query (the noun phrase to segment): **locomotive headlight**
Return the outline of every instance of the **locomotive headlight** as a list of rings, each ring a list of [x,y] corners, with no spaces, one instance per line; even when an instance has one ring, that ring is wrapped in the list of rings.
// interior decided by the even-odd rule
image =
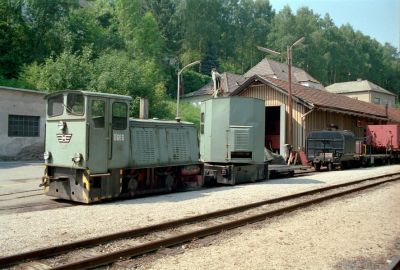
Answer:
[[[82,158],[82,154],[78,153],[75,153],[72,159],[74,163],[78,163],[81,162]]]
[[[57,125],[59,130],[62,131],[64,131],[66,128],[66,123],[63,121],[59,121]]]
[[[45,151],[43,155],[44,160],[47,161],[51,158],[51,152],[47,151]]]

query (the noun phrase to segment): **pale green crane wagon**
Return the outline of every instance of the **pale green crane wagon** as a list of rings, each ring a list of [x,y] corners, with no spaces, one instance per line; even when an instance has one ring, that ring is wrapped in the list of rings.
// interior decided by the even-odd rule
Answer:
[[[264,161],[265,108],[264,101],[259,99],[244,97],[223,97],[208,100],[202,103],[201,108],[200,131],[200,155],[201,159],[204,163],[204,181],[208,183],[234,184],[246,182],[252,182],[268,178],[267,165]]]

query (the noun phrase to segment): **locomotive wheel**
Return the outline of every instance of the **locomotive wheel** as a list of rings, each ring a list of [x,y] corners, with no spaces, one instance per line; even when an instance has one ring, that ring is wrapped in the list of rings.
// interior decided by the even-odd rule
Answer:
[[[345,170],[348,166],[347,167],[347,162],[346,161],[342,161],[340,167],[341,170]]]
[[[173,176],[169,174],[169,175],[166,176],[165,181],[165,187],[166,187],[168,191],[172,191],[174,188],[174,178]]]

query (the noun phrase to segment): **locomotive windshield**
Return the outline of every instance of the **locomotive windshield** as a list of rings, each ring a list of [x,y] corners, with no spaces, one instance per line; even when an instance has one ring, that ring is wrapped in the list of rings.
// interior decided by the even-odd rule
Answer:
[[[64,96],[63,94],[59,94],[49,98],[48,101],[48,106],[47,113],[49,117],[52,117],[62,115],[64,112],[64,106],[65,108],[67,113],[71,115],[75,115],[80,116],[84,115],[85,107],[85,100],[83,94],[79,93],[69,93],[67,96],[67,105],[64,104]]]
[[[63,96],[64,95],[61,94],[57,95],[48,99],[48,110],[47,114],[51,117],[61,115],[63,114]]]
[[[84,114],[84,98],[82,94],[78,93],[69,93],[67,96],[67,105],[66,109],[68,114],[77,115],[81,116],[82,115]]]

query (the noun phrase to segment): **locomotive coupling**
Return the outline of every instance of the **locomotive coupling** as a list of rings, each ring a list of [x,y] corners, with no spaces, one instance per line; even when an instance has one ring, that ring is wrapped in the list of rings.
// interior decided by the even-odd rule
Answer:
[[[50,179],[49,176],[46,175],[42,177],[42,183],[38,186],[41,187],[48,187],[50,183]]]

